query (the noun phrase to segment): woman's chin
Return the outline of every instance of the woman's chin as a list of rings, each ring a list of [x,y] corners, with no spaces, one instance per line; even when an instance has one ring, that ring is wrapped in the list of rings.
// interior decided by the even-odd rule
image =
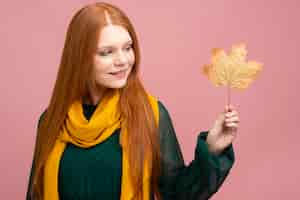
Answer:
[[[115,89],[119,89],[125,87],[127,83],[127,80],[117,80],[119,81],[115,81],[111,83],[106,85],[107,88]]]

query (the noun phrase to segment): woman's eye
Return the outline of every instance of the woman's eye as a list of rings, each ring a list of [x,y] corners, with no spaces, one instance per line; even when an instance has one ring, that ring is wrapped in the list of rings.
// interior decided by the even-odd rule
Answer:
[[[129,46],[125,48],[128,52],[129,51],[132,49],[132,46]]]
[[[112,51],[103,51],[99,53],[101,56],[106,56],[112,53]]]

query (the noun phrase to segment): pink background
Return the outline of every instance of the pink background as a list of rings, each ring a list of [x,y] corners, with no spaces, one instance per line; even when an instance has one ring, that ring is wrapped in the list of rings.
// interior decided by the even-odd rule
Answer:
[[[172,117],[186,162],[192,161],[197,134],[210,128],[219,112],[223,111],[226,101],[226,89],[214,87],[200,72],[201,66],[209,61],[211,47],[230,48],[231,44],[243,41],[247,43],[249,52],[248,58],[263,62],[265,67],[257,80],[245,91],[232,91],[232,104],[238,109],[241,121],[238,136],[234,143],[237,162],[225,183],[212,199],[250,199],[270,199],[274,200],[291,199],[298,199],[300,194],[296,181],[300,178],[300,164],[298,152],[299,148],[299,116],[300,112],[299,101],[299,72],[300,63],[297,59],[300,43],[299,12],[300,2],[296,0],[250,1],[225,0],[177,1],[115,0],[110,2],[119,6],[128,14],[137,30],[142,50],[142,75],[146,88],[166,105]],[[54,83],[65,37],[66,28],[73,14],[82,6],[93,1],[73,0],[65,1],[51,0],[35,1],[10,1],[2,2],[0,15],[1,71],[1,110],[0,189],[1,199],[24,199],[32,158],[38,117],[48,104]]]

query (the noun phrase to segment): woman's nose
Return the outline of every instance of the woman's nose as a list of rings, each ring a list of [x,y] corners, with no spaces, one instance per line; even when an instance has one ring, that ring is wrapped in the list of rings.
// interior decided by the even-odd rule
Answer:
[[[117,66],[121,66],[119,65],[124,66],[122,65],[126,64],[127,60],[126,56],[123,52],[119,52],[119,54],[118,52],[115,59],[115,63]]]

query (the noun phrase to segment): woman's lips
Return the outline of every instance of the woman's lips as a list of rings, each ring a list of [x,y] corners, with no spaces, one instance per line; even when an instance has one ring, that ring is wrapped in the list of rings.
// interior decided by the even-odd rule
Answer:
[[[110,74],[119,79],[121,79],[125,77],[127,70],[122,70],[122,71],[111,73]]]

